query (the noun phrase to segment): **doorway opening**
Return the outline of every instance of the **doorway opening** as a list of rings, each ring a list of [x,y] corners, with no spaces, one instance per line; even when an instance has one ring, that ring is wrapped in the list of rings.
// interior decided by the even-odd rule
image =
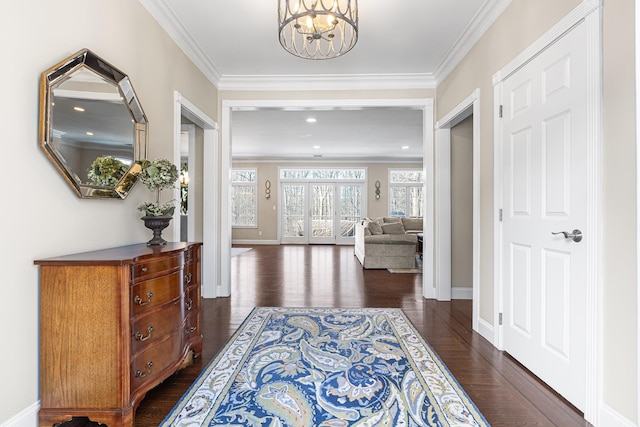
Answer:
[[[233,112],[254,109],[306,110],[313,111],[344,109],[352,110],[383,107],[416,109],[422,112],[422,123],[423,169],[425,173],[424,194],[433,194],[433,134],[433,99],[363,99],[351,100],[332,99],[328,100],[222,100],[221,169],[221,198],[229,201],[229,175],[232,168],[232,144]],[[231,234],[231,213],[230,208],[221,210],[221,232],[219,241],[221,246],[221,279],[222,291],[224,295],[230,295],[230,279],[231,263],[230,259],[232,239]],[[425,241],[430,243],[423,247],[423,256],[427,259],[433,259],[433,199],[427,197],[424,201],[424,219]],[[425,263],[423,270],[423,296],[427,298],[433,298],[435,294],[434,287],[433,267],[432,263]],[[431,171],[427,175],[426,170]]]
[[[219,292],[220,270],[218,237],[219,233],[219,190],[217,177],[219,173],[218,140],[217,134],[218,126],[210,117],[182,96],[179,92],[174,91],[174,164],[182,165],[184,159],[190,172],[187,187],[190,214],[187,214],[187,222],[186,239],[203,242],[202,257],[202,296],[206,298],[216,297]],[[182,136],[184,124],[193,126],[193,138],[189,139],[183,152]],[[173,241],[182,241],[180,220],[176,220],[173,229]],[[182,200],[181,193],[182,189],[178,185],[174,192],[174,200]],[[180,209],[176,209],[177,214],[180,215]],[[202,226],[206,222],[208,227]]]
[[[436,299],[446,301],[455,298],[471,298],[473,302],[473,314],[472,323],[473,329],[489,340],[493,340],[493,327],[487,322],[483,322],[480,317],[479,268],[480,244],[479,230],[480,216],[479,206],[480,194],[480,119],[480,89],[476,90],[436,123],[435,164],[435,191],[436,203],[435,222],[436,254],[435,267]],[[452,128],[472,118],[472,182],[471,267],[471,289],[457,289],[455,295],[452,286],[452,214],[451,160]]]

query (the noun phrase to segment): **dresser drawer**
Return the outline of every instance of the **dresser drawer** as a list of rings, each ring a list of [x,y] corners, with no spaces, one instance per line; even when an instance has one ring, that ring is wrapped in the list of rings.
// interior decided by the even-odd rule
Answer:
[[[181,354],[183,347],[178,335],[174,334],[173,336],[147,349],[134,358],[131,363],[130,372],[131,389],[133,393],[139,388],[159,377],[169,366],[176,362]]]
[[[181,327],[183,318],[179,298],[174,303],[161,310],[142,316],[132,323],[131,350],[131,354],[133,355],[165,338],[175,332]]]
[[[199,311],[194,311],[187,315],[185,321],[183,332],[184,342],[186,342],[200,334],[199,325]]]
[[[200,247],[198,246],[192,246],[188,248],[187,248],[184,253],[184,262],[186,263],[197,262],[199,259]]]
[[[178,269],[182,266],[182,253],[175,254],[176,255],[134,264],[131,267],[131,281],[134,283],[150,278]]]
[[[184,265],[184,273],[183,278],[185,287],[196,285],[199,285],[201,281],[201,272],[199,263],[189,263]]]
[[[181,275],[183,271],[179,270],[168,275],[141,282],[131,287],[131,309],[132,317],[140,314],[180,297],[182,288]]]
[[[185,315],[192,311],[198,310],[200,303],[200,286],[190,286],[185,292],[184,302],[185,308]]]

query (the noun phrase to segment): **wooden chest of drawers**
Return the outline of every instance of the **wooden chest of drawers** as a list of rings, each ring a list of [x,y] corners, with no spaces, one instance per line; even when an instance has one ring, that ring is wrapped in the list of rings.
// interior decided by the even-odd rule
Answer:
[[[201,243],[170,243],[160,247],[148,247],[144,244],[114,248],[34,261],[40,268],[40,398],[39,425],[50,426],[70,420],[74,417],[83,417],[112,427],[133,425],[135,409],[147,392],[201,353],[202,339],[200,325]]]

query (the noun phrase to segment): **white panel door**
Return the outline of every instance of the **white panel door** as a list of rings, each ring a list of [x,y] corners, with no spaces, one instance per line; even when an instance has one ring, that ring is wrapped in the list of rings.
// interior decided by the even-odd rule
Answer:
[[[281,191],[281,210],[282,214],[281,218],[282,224],[281,228],[282,232],[282,243],[308,243],[307,230],[307,203],[306,199],[307,191],[307,184],[291,184],[285,183],[280,185]]]
[[[310,203],[310,226],[311,230],[308,242],[314,244],[334,244],[336,240],[335,233],[336,216],[335,205],[335,185],[328,183],[309,183]]]
[[[579,25],[504,81],[503,92],[502,147],[503,187],[502,258],[503,348],[577,407],[584,410],[585,404],[586,349],[585,324],[586,305],[585,270],[587,255],[585,241],[593,230],[587,229],[586,67],[586,49],[584,25]],[[583,241],[554,232],[572,232],[579,229],[583,234]]]
[[[336,184],[338,197],[336,199],[337,206],[335,210],[339,213],[339,217],[336,223],[336,243],[347,244],[354,244],[355,228],[356,224],[363,217],[364,199],[363,201],[364,188],[364,184]]]

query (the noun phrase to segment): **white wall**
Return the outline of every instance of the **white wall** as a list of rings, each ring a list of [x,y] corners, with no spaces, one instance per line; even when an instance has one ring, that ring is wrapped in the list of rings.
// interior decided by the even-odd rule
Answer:
[[[128,74],[150,122],[149,157],[173,157],[173,91],[177,90],[211,117],[216,117],[217,90],[187,59],[136,0],[92,1],[66,0],[3,2],[0,14],[0,31],[2,62],[0,77],[5,86],[0,100],[0,122],[4,131],[4,153],[0,175],[5,187],[0,215],[3,244],[0,277],[0,338],[3,350],[0,354],[0,425],[10,420],[17,425],[16,417],[33,410],[38,400],[38,335],[39,327],[38,298],[38,269],[32,264],[35,259],[145,241],[152,237],[140,220],[136,205],[152,196],[141,186],[137,186],[126,200],[82,200],[77,198],[39,149],[38,141],[39,73],[85,47]]]

